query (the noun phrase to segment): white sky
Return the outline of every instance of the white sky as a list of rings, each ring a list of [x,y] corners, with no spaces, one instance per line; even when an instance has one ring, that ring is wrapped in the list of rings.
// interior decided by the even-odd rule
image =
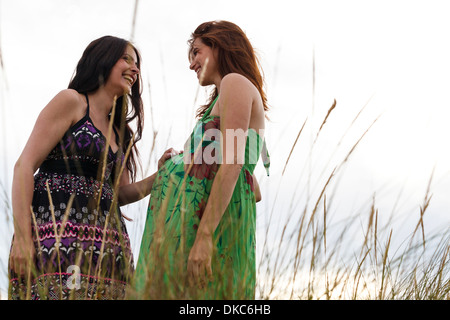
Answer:
[[[450,153],[448,149],[450,104],[448,96],[450,85],[450,24],[446,1],[239,1],[152,1],[140,0],[134,39],[143,59],[144,97],[146,115],[145,136],[140,145],[144,168],[148,162],[153,128],[159,131],[150,171],[155,170],[154,161],[168,145],[181,149],[193,125],[195,108],[203,102],[205,89],[198,89],[195,75],[188,67],[186,42],[191,32],[202,22],[217,19],[234,21],[244,30],[258,51],[265,71],[269,102],[272,107],[266,133],[272,164],[270,178],[265,177],[261,163],[257,168],[264,199],[258,206],[260,228],[264,229],[275,198],[275,214],[281,217],[287,212],[295,188],[297,205],[303,208],[301,191],[307,189],[305,180],[310,174],[312,195],[323,187],[325,179],[377,116],[382,115],[355,151],[339,179],[338,188],[334,190],[334,214],[339,217],[357,213],[368,206],[375,192],[381,215],[389,216],[399,195],[398,214],[411,217],[410,222],[415,225],[432,169],[436,166],[432,187],[433,197],[425,222],[431,228],[448,226],[450,221],[448,192],[450,185]],[[24,145],[40,111],[57,92],[66,88],[81,54],[90,41],[107,34],[130,38],[134,4],[134,0],[0,0],[0,41],[4,70],[0,70],[1,137],[0,178],[9,193],[12,176],[12,168]],[[137,253],[147,200],[125,209],[136,221],[128,227]],[[6,228],[0,241],[1,274],[7,259],[11,235],[10,224],[1,223]],[[338,104],[327,121],[310,158],[310,143],[335,98]],[[307,125],[290,159],[285,175],[281,177],[282,170],[298,132],[307,117]],[[335,153],[336,146],[354,118],[367,102],[366,107]],[[315,92],[313,96],[313,52],[315,63]],[[153,107],[153,119],[150,114],[150,102]],[[4,282],[0,281],[0,289],[5,290]],[[147,82],[151,87],[151,95],[147,89]]]

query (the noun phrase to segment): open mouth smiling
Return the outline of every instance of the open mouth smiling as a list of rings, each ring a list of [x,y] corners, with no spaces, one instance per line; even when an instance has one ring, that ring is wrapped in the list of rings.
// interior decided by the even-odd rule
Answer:
[[[135,80],[135,78],[133,76],[129,75],[123,75],[123,78],[128,81],[130,86],[132,86],[134,84]]]

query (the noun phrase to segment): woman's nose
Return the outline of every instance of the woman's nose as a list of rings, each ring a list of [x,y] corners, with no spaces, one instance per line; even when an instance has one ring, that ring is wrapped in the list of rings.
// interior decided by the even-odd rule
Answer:
[[[196,64],[194,59],[192,59],[190,60],[190,64],[189,68],[192,70],[196,69],[195,68],[195,66]]]
[[[131,68],[131,71],[136,74],[139,74],[140,71],[136,64],[133,64]]]

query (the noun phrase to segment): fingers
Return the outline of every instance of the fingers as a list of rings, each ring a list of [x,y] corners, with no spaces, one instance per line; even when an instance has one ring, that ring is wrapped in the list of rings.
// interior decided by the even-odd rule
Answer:
[[[194,265],[194,263],[190,261],[188,261],[187,272],[188,270],[188,278],[189,284],[190,286],[194,286],[197,282],[198,276],[198,266],[196,265]]]
[[[188,264],[187,269],[189,281],[192,287],[195,285],[202,289],[206,287],[208,280],[212,280],[212,270],[211,265],[213,250],[212,237],[207,235],[199,236],[198,233],[193,246],[189,254],[188,260]]]
[[[32,263],[31,258],[12,257],[11,259],[10,257],[10,270],[11,270],[13,274],[15,274],[17,278],[25,280],[30,279],[32,276],[31,270],[32,268]]]
[[[211,263],[209,262],[195,262],[189,259],[188,264],[188,278],[190,286],[196,286],[201,289],[205,288],[208,282],[213,281]]]
[[[211,265],[210,263],[208,267],[207,265],[207,270],[206,268],[207,274],[209,281],[213,281],[213,277]]]
[[[19,268],[15,265],[15,261],[12,256],[10,256],[9,263],[9,269],[13,272],[17,274],[19,274],[18,269]]]
[[[13,242],[13,248],[12,248],[9,260],[9,269],[19,277],[26,278],[31,276],[31,271],[35,256],[35,250],[33,245],[24,245],[20,243]]]
[[[166,159],[170,158],[175,155],[175,150],[172,148],[169,149],[165,151],[163,157],[164,155],[165,160]]]
[[[166,150],[165,153],[166,153],[171,157],[172,157],[179,154],[179,152],[172,148],[170,148]]]
[[[161,157],[158,162],[158,169],[168,160],[177,155],[181,153],[183,153],[177,151],[172,148],[170,148],[166,150]]]
[[[26,267],[25,266],[25,261],[22,260],[22,259],[11,256],[10,261],[10,268],[13,272],[19,276],[21,276],[25,274]]]

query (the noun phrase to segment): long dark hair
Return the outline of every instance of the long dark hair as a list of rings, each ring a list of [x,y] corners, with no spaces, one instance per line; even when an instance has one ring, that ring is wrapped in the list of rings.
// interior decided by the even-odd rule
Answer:
[[[128,45],[132,46],[137,56],[136,66],[140,69],[141,58],[137,49],[128,41],[117,37],[109,36],[105,36],[91,42],[87,47],[78,63],[76,70],[69,84],[68,88],[73,89],[80,93],[85,94],[94,92],[107,82],[113,67],[116,63],[124,54]],[[139,73],[136,80],[131,89],[131,94],[126,94],[117,98],[113,124],[115,127],[120,129],[120,147],[123,153],[131,145],[131,150],[129,156],[126,160],[126,166],[131,175],[132,181],[136,179],[137,164],[139,155],[136,144],[142,137],[144,121],[143,104],[141,96],[142,92],[141,85],[141,77]],[[136,119],[136,132],[135,134],[129,124]]]
[[[188,41],[189,47],[189,55],[192,55],[193,45],[194,41],[198,38],[206,45],[214,49],[218,48],[218,71],[222,77],[230,73],[237,73],[243,75],[253,83],[260,93],[265,111],[269,110],[266,95],[264,88],[264,80],[262,70],[254,49],[247,37],[240,27],[233,23],[228,21],[211,21],[200,24],[192,34]],[[208,103],[197,110],[197,117],[201,117],[205,113],[207,108],[218,95],[218,91],[216,87],[211,94]]]

